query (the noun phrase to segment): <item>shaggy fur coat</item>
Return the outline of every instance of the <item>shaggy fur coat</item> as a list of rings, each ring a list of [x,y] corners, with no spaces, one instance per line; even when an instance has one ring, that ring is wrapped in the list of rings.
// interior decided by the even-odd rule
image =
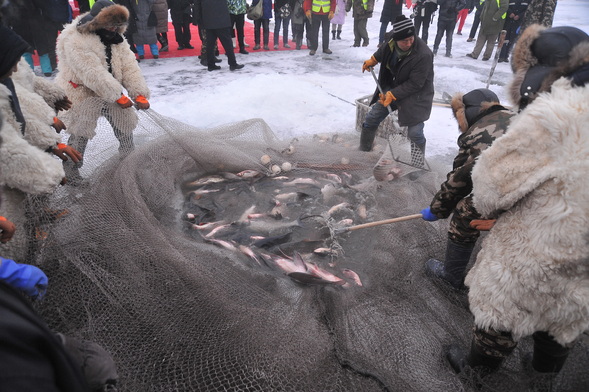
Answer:
[[[589,177],[589,86],[575,85],[564,75],[589,61],[589,42],[583,42],[573,49],[566,65],[555,68],[531,103],[513,119],[507,133],[481,154],[472,172],[475,208],[483,215],[489,217],[498,216],[497,222],[485,240],[476,262],[466,278],[471,309],[478,327],[511,332],[516,340],[537,331],[549,332],[561,345],[571,344],[589,325]],[[523,33],[514,52],[512,65],[516,74],[511,89],[513,102],[519,103],[519,88],[528,69],[536,63],[529,49],[532,41],[538,36],[540,29],[532,26]]]
[[[102,114],[102,106],[96,102],[104,102],[113,117],[121,119],[120,131],[131,132],[137,124],[137,116],[133,108],[122,109],[115,103],[124,93],[134,100],[139,95],[149,98],[150,93],[137,61],[126,40],[110,46],[112,50],[111,63],[111,72],[107,63],[106,47],[95,32],[102,28],[128,20],[129,12],[124,6],[113,5],[104,9],[88,23],[78,24],[86,14],[82,14],[64,28],[57,41],[57,53],[59,60],[56,82],[66,93],[74,105],[65,118],[69,133],[92,138],[95,134],[96,121]],[[122,35],[126,28],[122,25],[117,32]],[[96,98],[89,101],[84,106],[84,101],[90,98]]]

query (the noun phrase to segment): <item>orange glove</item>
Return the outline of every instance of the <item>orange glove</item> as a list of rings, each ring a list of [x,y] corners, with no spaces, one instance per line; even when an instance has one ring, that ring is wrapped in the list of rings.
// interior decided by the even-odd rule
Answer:
[[[64,123],[56,117],[54,117],[52,127],[57,131],[55,132],[60,133],[61,131],[66,129],[66,127]]]
[[[378,62],[373,55],[372,57],[368,60],[364,61],[363,65],[362,66],[362,72],[369,70],[373,69],[371,68],[378,64]]]
[[[392,93],[391,91],[388,91],[384,94],[380,94],[379,97],[380,98],[379,101],[384,107],[386,107],[396,100],[396,99]]]
[[[56,147],[52,150],[53,154],[54,154],[64,161],[68,161],[68,157],[71,158],[74,163],[77,163],[82,160],[82,154],[72,147],[62,143],[58,143]]]
[[[490,219],[484,220],[486,219],[481,219],[479,220],[472,220],[470,224],[470,227],[477,230],[482,231],[489,231],[494,225],[496,221],[496,219]]]
[[[135,98],[135,102],[137,109],[142,110],[144,110],[149,109],[150,105],[148,101],[144,96],[140,95]]]
[[[10,221],[5,218],[6,217],[0,216],[0,241],[1,243],[5,243],[9,241],[13,236],[16,230],[16,227],[13,222]]]
[[[305,13],[306,17],[310,20],[311,20],[311,10],[307,10]]]
[[[123,108],[128,108],[133,106],[133,102],[127,97],[123,94],[121,94],[121,96],[116,102],[116,103]]]
[[[333,19],[334,15],[334,12],[332,11],[330,11],[328,15],[328,18],[329,20]]]

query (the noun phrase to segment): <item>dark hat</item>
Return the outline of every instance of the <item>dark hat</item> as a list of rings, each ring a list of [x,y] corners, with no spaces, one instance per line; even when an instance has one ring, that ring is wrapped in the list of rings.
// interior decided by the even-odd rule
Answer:
[[[415,28],[413,22],[408,18],[403,15],[399,15],[401,16],[397,16],[393,25],[393,33],[392,37],[394,41],[399,41],[415,35]]]
[[[512,99],[521,109],[534,99],[540,92],[549,91],[553,82],[561,76],[569,76],[571,71],[583,64],[582,55],[571,56],[582,42],[589,43],[589,35],[577,28],[570,26],[548,28],[538,25],[531,25],[521,34],[514,50],[512,66],[516,76],[513,80],[510,88]]]
[[[109,0],[97,0],[92,7],[89,13],[82,17],[78,23],[78,26],[85,24],[91,21],[105,8],[114,5],[114,3]]]
[[[496,94],[492,91],[488,89],[484,88],[480,88],[471,91],[464,95],[463,95],[462,99],[465,109],[465,113],[466,119],[469,125],[473,125],[474,121],[481,111],[481,107],[483,102],[499,102],[499,99]]]
[[[32,51],[32,49],[26,41],[11,29],[4,26],[0,26],[0,77],[6,75],[20,59],[24,53]]]

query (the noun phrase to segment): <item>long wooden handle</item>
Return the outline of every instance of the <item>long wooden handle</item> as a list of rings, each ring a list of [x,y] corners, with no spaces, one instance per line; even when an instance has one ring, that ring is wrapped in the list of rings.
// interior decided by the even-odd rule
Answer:
[[[416,214],[400,217],[394,218],[378,221],[352,226],[347,227],[339,229],[336,229],[336,231],[341,232],[353,231],[355,230],[372,227],[385,224],[400,222],[415,219],[422,218],[422,213]]]

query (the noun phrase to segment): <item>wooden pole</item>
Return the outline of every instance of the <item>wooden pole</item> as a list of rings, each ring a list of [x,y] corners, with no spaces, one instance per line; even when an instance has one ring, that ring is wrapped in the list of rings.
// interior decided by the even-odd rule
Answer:
[[[415,219],[422,218],[422,214],[421,213],[417,214],[394,218],[378,221],[352,226],[336,229],[335,231],[339,233],[350,231],[382,225],[387,224],[405,221]]]

